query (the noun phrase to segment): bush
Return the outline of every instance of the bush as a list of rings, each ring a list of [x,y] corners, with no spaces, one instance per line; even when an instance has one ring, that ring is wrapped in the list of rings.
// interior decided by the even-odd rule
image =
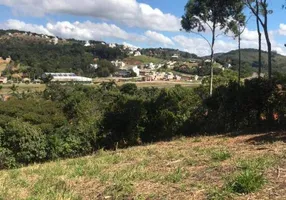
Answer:
[[[48,137],[48,151],[49,159],[65,158],[72,157],[76,157],[80,156],[85,155],[92,152],[93,148],[93,144],[96,138],[95,138],[88,132],[83,132],[76,127],[74,126],[65,126],[56,130],[56,132]]]
[[[110,111],[105,112],[104,118],[102,124],[103,128],[102,130],[101,139],[102,145],[109,147],[113,147],[118,144],[120,147],[124,147],[132,145],[136,145],[140,143],[140,135],[144,130],[143,123],[146,116],[146,111],[144,107],[144,103],[142,100],[135,97],[127,96],[123,96],[119,97],[118,101],[110,108]]]
[[[8,149],[0,147],[0,170],[5,169],[7,169],[12,168],[16,166],[16,161],[14,155],[13,157],[13,152]]]
[[[17,162],[25,164],[42,161],[46,158],[46,144],[45,135],[41,131],[41,130],[30,124],[26,122],[23,122],[19,120],[14,120],[9,122],[7,126],[5,127],[2,139],[2,143],[3,147],[10,150],[15,158]]]

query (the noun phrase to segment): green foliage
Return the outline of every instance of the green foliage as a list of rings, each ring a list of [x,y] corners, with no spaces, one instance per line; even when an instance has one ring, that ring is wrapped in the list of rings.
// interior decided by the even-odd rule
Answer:
[[[144,108],[142,100],[135,97],[125,96],[124,95],[119,97],[115,104],[111,107],[109,111],[106,112],[102,123],[104,132],[102,136],[103,142],[107,145],[115,145],[119,143],[120,147],[128,146],[140,143],[140,136],[144,129],[142,125],[142,121],[144,120],[146,114],[146,110]]]
[[[97,87],[70,84],[64,85],[50,83],[42,94],[16,96],[5,102],[0,102],[0,144],[2,161],[1,168],[61,158],[75,157],[89,154],[99,149],[113,149],[171,139],[182,136],[189,136],[195,133],[219,133],[239,130],[249,128],[277,128],[285,126],[285,118],[286,106],[285,95],[277,83],[283,84],[283,76],[277,81],[272,81],[261,79],[255,79],[248,81],[243,85],[239,85],[235,82],[228,82],[228,80],[236,78],[237,74],[230,70],[226,70],[219,75],[215,77],[216,88],[212,97],[208,97],[208,92],[205,86],[194,89],[177,85],[173,88],[166,89],[150,88],[138,88],[133,84],[126,84],[120,87],[114,82],[106,82]],[[213,160],[222,161],[231,157],[229,151],[223,150],[213,151],[210,155]],[[272,116],[273,112],[278,113],[279,119],[274,120]]]
[[[253,170],[244,170],[239,174],[229,181],[228,186],[231,191],[235,193],[246,194],[253,192],[254,192],[259,189],[264,185],[266,181],[264,177],[260,172]]]
[[[29,37],[24,39],[16,37],[0,40],[0,57],[5,57],[11,56],[12,60],[18,63],[24,66],[30,66],[27,72],[38,78],[45,72],[74,72],[78,74],[89,76],[96,76],[95,72],[90,68],[90,64],[94,64],[94,57],[109,60],[122,59],[126,57],[126,53],[121,51],[118,47],[114,49],[100,43],[96,43],[91,47],[84,47],[84,45],[81,41],[71,40],[64,42],[60,41],[59,45],[54,45],[44,39],[32,39]],[[11,67],[4,72],[8,75],[12,73]],[[107,68],[103,68],[102,72],[97,72],[103,75]]]
[[[110,61],[106,60],[100,60],[97,62],[98,66],[98,70],[97,68],[94,72],[96,76],[101,77],[107,77],[114,73],[116,70],[116,68]]]
[[[228,159],[231,158],[231,155],[229,151],[225,150],[218,150],[211,152],[211,158],[216,161],[223,161]]]
[[[19,120],[14,120],[9,122],[5,128],[3,136],[1,140],[3,141],[2,144],[3,147],[9,149],[13,154],[17,162],[23,163],[27,164],[28,163],[41,161],[45,159],[47,154],[46,153],[46,144],[45,135],[41,131],[41,130],[36,128],[27,122],[23,122]]]
[[[236,0],[226,0],[228,1],[222,0],[189,0],[185,7],[185,14],[182,18],[181,24],[183,28],[187,31],[196,31],[201,32],[206,30],[206,23],[211,22],[215,25],[220,23],[220,28],[221,30],[225,28],[226,33],[230,29],[235,32],[233,25],[238,20],[244,21],[244,15],[242,14],[243,6],[243,2]]]
[[[136,85],[137,84],[130,83],[129,84],[125,84],[120,87],[120,91],[124,94],[135,95],[137,93],[138,89]]]
[[[12,151],[8,149],[0,147],[0,169],[7,169],[12,168],[16,166],[16,161]]]

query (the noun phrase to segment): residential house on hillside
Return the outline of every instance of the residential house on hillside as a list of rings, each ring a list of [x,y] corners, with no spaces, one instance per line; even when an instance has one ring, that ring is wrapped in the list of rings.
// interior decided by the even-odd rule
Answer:
[[[87,47],[91,46],[90,42],[88,41],[87,40],[84,46]]]
[[[140,51],[136,51],[134,54],[135,57],[140,56],[141,56],[141,52]]]
[[[138,76],[136,77],[140,76],[140,69],[136,66],[135,65],[132,69],[132,71]]]
[[[109,44],[109,47],[112,48],[116,48],[116,44]]]
[[[171,72],[167,72],[164,77],[166,80],[173,80],[174,78],[174,74]]]
[[[126,66],[126,65],[123,61],[119,61],[118,60],[114,61],[111,61],[111,63],[115,66],[119,68],[122,68]]]

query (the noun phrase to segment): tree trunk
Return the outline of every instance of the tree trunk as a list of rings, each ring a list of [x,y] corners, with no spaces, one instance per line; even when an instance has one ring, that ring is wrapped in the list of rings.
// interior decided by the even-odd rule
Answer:
[[[265,15],[264,18],[264,22],[263,26],[265,37],[267,42],[268,54],[268,76],[270,80],[272,77],[272,50],[271,43],[268,31],[268,12],[267,7],[266,0],[264,0],[263,4],[262,4],[264,11]]]
[[[258,36],[259,50],[258,57],[259,55],[258,60],[259,58],[258,62],[259,66],[258,67],[258,75],[259,79],[261,77],[262,61],[262,47],[261,43],[262,37],[260,29],[260,25],[259,21],[258,16],[256,16],[256,20],[257,28]],[[259,13],[259,5],[257,0],[256,1],[257,13]]]
[[[267,25],[265,28],[265,35],[267,43],[268,51],[268,76],[270,80],[272,77],[272,47],[268,32]]]
[[[210,80],[211,78],[210,83],[210,96],[212,96],[213,92],[213,77],[214,73],[213,75],[214,56],[214,52],[215,36],[216,38],[215,33],[215,25],[216,25],[214,21],[213,25],[212,36],[211,51],[211,71]]]
[[[238,41],[239,55],[239,63],[238,78],[238,83],[240,86],[241,78],[241,37],[240,26],[239,29],[239,36]]]

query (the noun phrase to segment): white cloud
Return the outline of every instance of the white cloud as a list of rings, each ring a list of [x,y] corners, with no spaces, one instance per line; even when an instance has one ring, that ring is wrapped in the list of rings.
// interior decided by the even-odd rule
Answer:
[[[37,33],[51,35],[60,37],[65,38],[72,38],[82,40],[103,40],[107,38],[114,38],[127,40],[128,39],[135,37],[135,35],[129,34],[115,25],[111,24],[103,23],[93,23],[89,21],[83,22],[84,23],[76,22],[73,23],[66,21],[54,23],[49,23],[45,26],[41,25],[27,24],[24,22],[17,20],[11,19],[0,25],[0,28],[5,29],[15,29],[25,31],[29,31]]]
[[[145,32],[145,35],[151,43],[158,43],[162,44],[166,47],[172,45],[174,45],[173,41],[169,38],[160,33],[148,30],[148,31]]]
[[[10,19],[8,20],[2,24],[0,24],[0,28],[3,29],[7,30],[8,29],[14,29],[24,31],[28,31],[38,33],[40,34],[53,35],[47,28],[41,25],[30,24],[17,20]]]
[[[125,46],[136,49],[139,49],[140,47],[134,45],[127,42],[126,42],[121,43]]]
[[[111,24],[103,23],[93,23],[89,21],[83,22],[84,23],[77,22],[71,23],[67,21],[62,21],[64,22],[58,22],[54,24],[50,23],[47,24],[46,28],[55,35],[65,38],[71,38],[83,40],[103,40],[106,38],[114,38],[127,40],[130,37],[129,34],[115,25]]]
[[[204,39],[195,37],[187,37],[182,35],[178,35],[178,36],[173,37],[173,39],[176,43],[176,44],[180,49],[188,51],[188,52],[198,54],[196,55],[203,56],[210,55],[211,51],[210,52],[210,47],[209,45]],[[238,49],[238,41],[236,40],[225,39],[227,38],[223,39],[217,39],[215,43],[215,53],[227,52]],[[258,49],[258,39],[252,36],[245,39],[242,39],[241,44],[241,48],[251,48]],[[273,51],[277,51],[279,54],[286,55],[285,47],[281,44],[276,41],[277,40],[271,39],[272,45],[272,49]],[[267,49],[267,45],[265,40],[263,40],[262,43],[262,49],[266,51]]]
[[[135,0],[80,0],[82,1],[74,0],[4,0],[0,0],[0,5],[5,5],[11,7],[15,13],[19,13],[28,15],[43,16],[46,14],[68,14],[80,16],[88,16],[102,19],[111,20],[124,24],[131,27],[137,27],[154,30],[161,31],[178,31],[181,27],[180,22],[180,18],[168,13],[164,13],[160,10],[156,8],[152,8],[149,4],[139,3]]]
[[[286,24],[280,24],[279,29],[279,34],[282,35],[286,36]]]
[[[209,45],[204,39],[195,37],[187,37],[182,35],[178,35],[178,36],[173,37],[173,39],[181,49],[186,50],[191,53],[194,53],[200,56],[203,56],[210,55],[210,47]],[[224,40],[217,40],[215,44],[215,53],[223,52],[227,52],[231,50],[236,49],[236,47],[235,43],[223,41]]]

